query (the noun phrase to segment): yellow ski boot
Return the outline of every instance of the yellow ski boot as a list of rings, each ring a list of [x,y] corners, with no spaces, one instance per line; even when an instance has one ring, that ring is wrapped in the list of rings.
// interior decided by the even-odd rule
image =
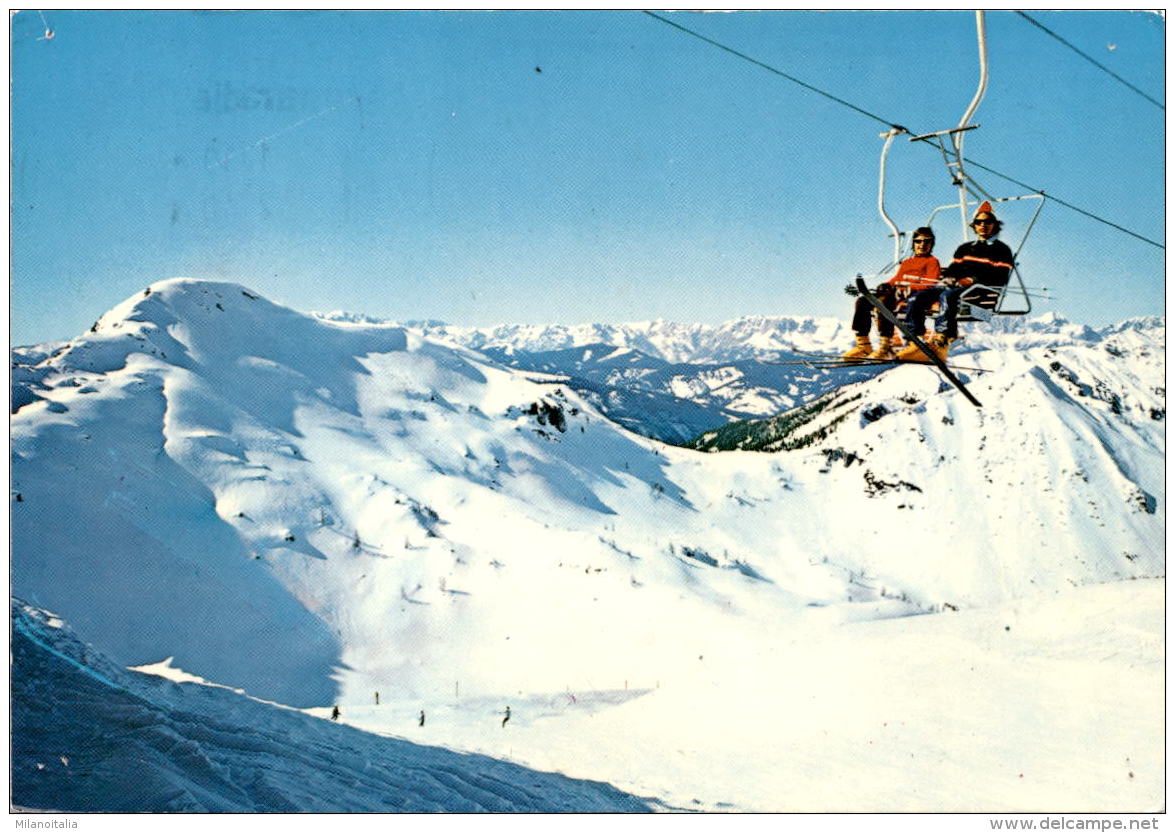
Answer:
[[[868,355],[869,360],[893,360],[896,356],[894,350],[893,339],[889,337],[881,337],[878,348]]]
[[[952,340],[939,333],[932,333],[923,339],[924,343],[929,347],[940,360],[946,362],[949,351],[949,347]],[[916,344],[910,344],[895,357],[900,361],[927,363],[933,362]]]
[[[854,347],[842,354],[841,358],[847,360],[868,358],[873,351],[871,342],[868,336],[857,336],[856,343]]]

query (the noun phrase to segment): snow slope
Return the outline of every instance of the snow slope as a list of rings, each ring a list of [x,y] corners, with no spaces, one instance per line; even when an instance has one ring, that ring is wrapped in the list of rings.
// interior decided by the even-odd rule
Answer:
[[[296,711],[256,701],[226,689],[191,683],[179,684],[121,669],[80,642],[57,618],[14,600],[12,652],[13,751],[12,800],[17,806],[67,812],[288,812],[646,812],[658,806],[605,785],[532,770],[484,756],[463,754],[371,734]]]
[[[1123,337],[1092,348],[1074,345],[1028,349],[992,348],[961,354],[954,361],[992,368],[990,373],[960,373],[986,407],[975,409],[928,368],[898,367],[869,382],[847,386],[837,393],[838,404],[798,430],[790,442],[827,434],[810,446],[824,456],[827,492],[854,521],[850,526],[830,524],[822,539],[835,545],[841,531],[857,541],[886,541],[889,546],[861,548],[843,564],[907,598],[985,604],[1045,589],[1165,573],[1162,537],[1165,516],[1163,459],[1165,415],[1162,350],[1153,344],[1154,328],[1143,345]]]
[[[1159,580],[1093,586],[987,610],[774,631],[770,650],[753,655],[717,651],[689,672],[651,691],[575,692],[517,701],[508,730],[484,700],[347,706],[340,725],[326,721],[327,708],[305,714],[206,684],[176,683],[121,669],[76,639],[60,619],[13,602],[13,802],[20,807],[70,811],[638,812],[651,810],[838,812],[1161,812],[1164,786],[1163,725],[1163,586]],[[419,708],[428,708],[426,726],[417,725]],[[560,770],[571,778],[534,770]]]
[[[712,812],[893,812],[1150,813],[1164,810],[1164,588],[1161,579],[1093,585],[955,614],[834,623],[819,618],[781,622],[760,634],[722,632],[692,665],[650,692],[601,704],[603,696],[575,689],[516,710],[522,719],[512,732],[502,733],[475,704],[432,704],[426,736],[433,741],[576,776],[599,778],[638,795],[656,795],[674,807]],[[355,723],[378,730],[404,731],[421,703],[354,707],[348,711]]]
[[[783,690],[857,714],[848,690],[877,691],[882,712],[919,690],[937,691],[917,715],[914,754],[934,749],[948,705],[966,687],[931,687],[968,644],[980,666],[1016,682],[986,686],[995,708],[1048,711],[1061,701],[1106,726],[1105,748],[1151,762],[1162,747],[1139,740],[1155,723],[1156,642],[1147,634],[1162,599],[1145,579],[1164,576],[1162,321],[1139,322],[1110,333],[997,334],[955,359],[993,371],[967,374],[985,409],[974,409],[928,367],[900,367],[843,388],[803,429],[811,434],[796,451],[701,453],[638,436],[617,425],[559,376],[505,366],[477,352],[399,325],[328,320],[279,307],[237,285],[177,279],[160,283],[103,316],[93,331],[67,344],[15,354],[12,477],[13,594],[59,615],[119,667],[167,661],[189,674],[286,705],[322,709],[337,701],[354,722],[398,733],[424,708],[431,738],[614,784],[682,806],[742,809],[952,807],[948,782],[912,796],[904,781],[885,777],[856,800],[849,788],[876,769],[856,770],[848,739],[862,725],[848,716],[828,752],[803,732],[802,710],[773,708]],[[1038,690],[1027,707],[1013,700],[1025,656],[1049,656],[1042,642],[987,656],[982,634],[1008,610],[1050,610],[1069,618],[1098,584],[1118,611],[1138,601],[1142,623],[1115,638],[1135,651],[1122,666],[1079,623],[1069,626],[1078,676],[1112,672],[1137,694],[1117,708],[1095,691],[1063,698],[1059,686]],[[750,747],[772,764],[766,779],[793,778],[792,747],[809,751],[828,779],[817,806],[760,778],[703,784],[704,760]],[[975,794],[1004,808],[1108,796],[1067,775],[1021,792],[994,788]],[[966,752],[954,773],[1013,764],[1015,721],[1000,727],[1001,752]],[[729,741],[707,735],[683,746],[694,715],[732,714]],[[1050,744],[1033,761],[1070,772],[1072,746]],[[643,757],[619,751],[638,726],[625,715],[643,715]],[[862,652],[891,643],[907,646],[881,666]],[[1153,781],[1139,778],[1135,807],[1155,807]],[[863,677],[829,675],[829,664],[870,669]],[[508,734],[497,724],[506,705],[516,709]]]

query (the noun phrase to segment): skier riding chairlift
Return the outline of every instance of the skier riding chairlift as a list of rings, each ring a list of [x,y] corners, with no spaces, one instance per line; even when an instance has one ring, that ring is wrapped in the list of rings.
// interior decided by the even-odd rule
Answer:
[[[987,213],[994,219],[993,204],[1008,203],[1024,200],[1039,200],[1038,204],[1014,252],[1002,242],[999,262],[1005,266],[1001,270],[965,269],[952,263],[945,271],[979,280],[948,297],[953,308],[944,311],[950,315],[958,303],[957,321],[990,321],[996,316],[1020,316],[1032,311],[1030,296],[1017,267],[1017,258],[1043,207],[1045,199],[1043,192],[1009,197],[995,197],[980,187],[964,166],[963,145],[965,134],[980,125],[969,123],[984,96],[988,80],[988,70],[984,11],[975,11],[979,53],[980,75],[978,87],[969,106],[956,127],[911,137],[910,141],[938,145],[953,185],[958,189],[958,203],[939,206],[933,210],[924,227],[932,227],[939,212],[957,208],[962,220],[964,241],[971,241],[971,233],[980,231],[973,222],[979,214]],[[881,156],[878,196],[878,209],[894,240],[894,260],[880,272],[887,273],[898,263],[904,232],[900,231],[885,209],[885,185],[887,157],[894,138],[909,131],[896,125],[881,136],[885,141]],[[1023,302],[1023,308],[1007,309],[1005,303],[1009,290],[1014,284]],[[965,242],[956,253],[956,258],[968,246],[976,242]],[[944,329],[954,331],[954,321],[943,323]],[[970,208],[980,203],[968,222]],[[995,236],[990,233],[983,241]],[[909,348],[902,353],[909,355]]]
[[[962,297],[968,292],[972,309],[994,310],[1009,280],[1014,257],[1008,246],[996,238],[1002,225],[995,215],[989,202],[985,201],[979,207],[971,223],[979,240],[962,243],[955,252],[953,260],[943,271],[940,285],[918,291],[910,300],[906,313],[907,328],[917,336],[922,337],[925,318],[933,305],[938,304],[940,308],[935,325],[935,332],[926,338],[926,342],[942,360],[946,360],[950,344],[958,338],[957,318]],[[915,345],[910,345],[896,356],[899,361],[930,362],[929,358]]]

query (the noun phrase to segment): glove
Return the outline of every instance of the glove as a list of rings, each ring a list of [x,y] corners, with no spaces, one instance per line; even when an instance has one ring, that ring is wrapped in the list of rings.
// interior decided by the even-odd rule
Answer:
[[[850,285],[846,285],[844,290],[847,295],[855,297],[859,295],[860,293],[857,287],[853,284],[848,284]]]

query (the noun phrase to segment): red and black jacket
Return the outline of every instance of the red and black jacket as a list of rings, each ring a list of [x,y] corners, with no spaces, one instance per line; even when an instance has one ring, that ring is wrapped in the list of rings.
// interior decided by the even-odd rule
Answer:
[[[1007,286],[1013,266],[1013,253],[1007,245],[996,239],[990,239],[986,241],[978,240],[965,243],[956,248],[952,262],[942,270],[943,277],[970,278],[976,283],[997,287]]]

